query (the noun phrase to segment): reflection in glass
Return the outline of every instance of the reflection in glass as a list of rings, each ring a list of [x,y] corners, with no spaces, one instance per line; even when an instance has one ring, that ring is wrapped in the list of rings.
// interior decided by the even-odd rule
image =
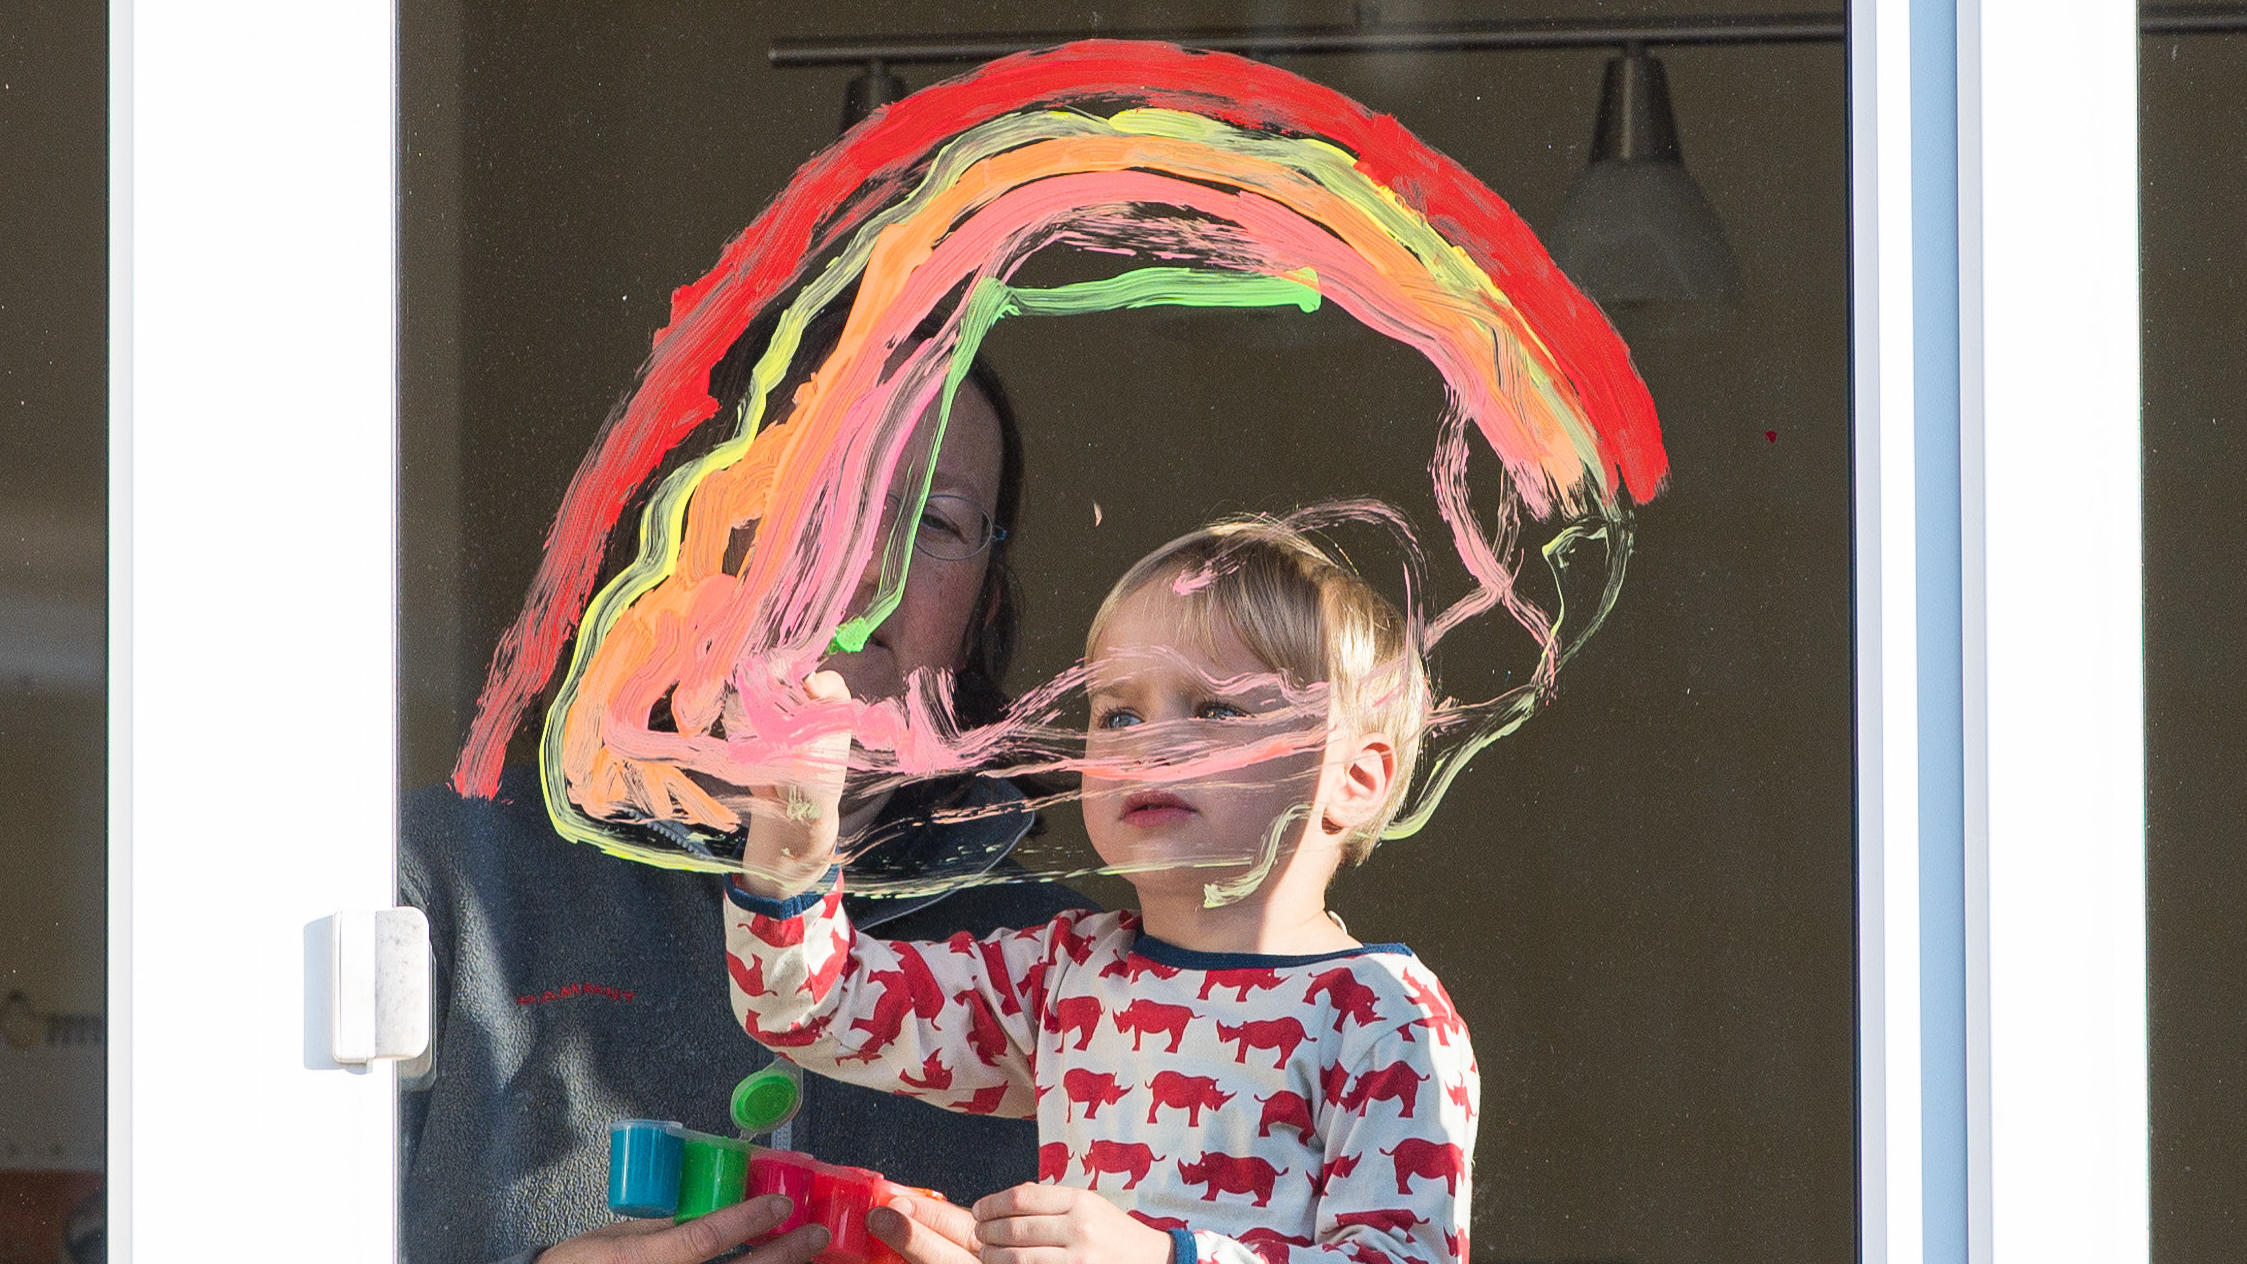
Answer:
[[[1423,837],[1385,849],[1337,892],[1353,934],[1408,939],[1438,967],[1475,1030],[1486,1083],[1474,1240],[1493,1259],[1848,1258],[1854,1242],[1854,1072],[1845,85],[1839,44],[1663,49],[1673,113],[1743,275],[1737,308],[1655,328],[1614,313],[1662,415],[1676,476],[1643,518],[1627,601],[1575,664],[1563,699],[1520,739],[1480,758]],[[423,4],[404,9],[405,206],[401,764],[408,789],[437,785],[451,766],[498,634],[517,609],[570,475],[666,321],[671,288],[700,274],[801,161],[834,139],[834,105],[864,63],[783,72],[708,49],[765,49],[776,36],[961,30],[969,19],[941,4],[785,17],[717,4],[598,22]],[[1010,553],[1021,572],[1026,618],[1014,684],[1051,678],[1075,660],[1097,595],[1131,560],[1217,511],[1293,507],[1350,489],[1426,512],[1424,455],[1405,436],[1444,405],[1438,376],[1342,316],[1287,314],[1280,337],[1210,314],[1115,313],[1001,326],[986,348],[1021,416],[1028,489]],[[1570,50],[1270,57],[1386,113],[1497,189],[1548,242],[1592,135],[1608,46]],[[1492,695],[1510,684],[1491,647],[1463,644],[1443,671]],[[1085,854],[1075,821],[1055,813],[1032,859],[1058,868]],[[1180,9],[1101,7],[1104,32],[1184,20]],[[1217,4],[1190,15],[1210,27],[1271,19],[1269,7]],[[1090,9],[1050,6],[1038,29],[1089,25]],[[905,68],[918,88],[966,67]],[[1019,284],[1080,280],[1031,263]],[[1687,5],[1648,2],[1634,12],[1683,19]]]
[[[0,1260],[91,1261],[105,1257],[103,1192],[106,1157],[106,478],[107,32],[103,7],[78,5],[14,13],[0,61],[0,168],[10,173],[0,200],[0,384],[0,806],[0,1137]]]

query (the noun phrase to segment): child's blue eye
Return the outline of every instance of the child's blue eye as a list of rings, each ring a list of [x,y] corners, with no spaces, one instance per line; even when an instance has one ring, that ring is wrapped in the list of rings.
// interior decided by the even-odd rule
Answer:
[[[1202,718],[1220,720],[1246,718],[1250,713],[1239,707],[1220,702],[1211,702],[1203,705],[1198,713]]]
[[[1139,717],[1127,709],[1117,708],[1102,712],[1095,716],[1093,722],[1095,729],[1114,729],[1133,726],[1140,723]]]

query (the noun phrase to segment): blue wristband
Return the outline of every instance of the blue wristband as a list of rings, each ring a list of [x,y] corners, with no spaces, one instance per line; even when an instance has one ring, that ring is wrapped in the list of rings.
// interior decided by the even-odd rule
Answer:
[[[841,870],[840,865],[831,866],[820,882],[785,900],[779,900],[752,893],[742,888],[737,878],[729,878],[725,884],[726,895],[733,904],[749,912],[780,920],[794,919],[813,908],[833,889]]]

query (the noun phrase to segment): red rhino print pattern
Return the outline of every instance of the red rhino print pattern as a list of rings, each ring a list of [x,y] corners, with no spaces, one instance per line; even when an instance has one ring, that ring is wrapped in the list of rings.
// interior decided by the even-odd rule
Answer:
[[[787,948],[802,945],[807,921],[802,918],[777,919],[761,914],[755,914],[744,921],[737,921],[736,925],[764,944],[776,948]]]
[[[1290,1247],[1305,1247],[1313,1245],[1313,1238],[1285,1235],[1269,1227],[1259,1226],[1234,1235],[1237,1240],[1254,1252],[1267,1264],[1286,1264]]]
[[[1362,1155],[1352,1153],[1343,1155],[1329,1161],[1317,1172],[1311,1175],[1314,1196],[1324,1197],[1328,1186],[1334,1179],[1346,1179],[1358,1168]]]
[[[1118,1031],[1132,1033],[1134,1051],[1140,1051],[1143,1036],[1155,1034],[1168,1034],[1169,1040],[1166,1052],[1177,1053],[1189,1023],[1198,1016],[1188,1006],[1165,1004],[1142,998],[1113,1013],[1112,1018]]]
[[[1024,1012],[1016,994],[1016,989],[1005,986],[1003,982],[1010,978],[1010,971],[1000,941],[982,941],[977,943],[976,949],[983,958],[983,968],[988,978],[1002,982],[995,990],[999,998],[1001,1014],[1016,1017]]]
[[[1100,978],[1122,977],[1130,984],[1137,984],[1143,975],[1151,975],[1159,980],[1173,979],[1181,972],[1179,968],[1159,963],[1133,952],[1102,967],[1098,974]]]
[[[1209,1001],[1212,989],[1235,988],[1237,1003],[1245,1003],[1250,991],[1276,989],[1282,982],[1275,970],[1268,968],[1231,968],[1207,970],[1197,1000]]]
[[[1275,1169],[1271,1163],[1259,1156],[1236,1156],[1218,1153],[1205,1153],[1199,1161],[1180,1161],[1179,1170],[1183,1184],[1206,1186],[1202,1201],[1215,1201],[1219,1193],[1253,1194],[1255,1207],[1268,1206],[1278,1177],[1289,1169]]]
[[[1221,1042],[1240,1041],[1240,1047],[1236,1053],[1236,1063],[1245,1063],[1250,1049],[1272,1049],[1278,1051],[1273,1069],[1283,1069],[1295,1050],[1308,1036],[1299,1019],[1289,1017],[1269,1020],[1249,1020],[1236,1027],[1220,1023],[1217,1028]]]
[[[1004,1101],[1009,1085],[999,1084],[977,1090],[967,1098],[953,1104],[950,1109],[963,1113],[985,1115],[996,1113]]]
[[[837,982],[850,976],[858,963],[850,956],[851,936],[847,929],[839,929],[833,934],[828,957],[817,969],[813,970],[802,986],[804,993],[816,999],[826,997]]]
[[[1464,1111],[1470,1120],[1474,1118],[1475,1112],[1468,1084],[1462,1080],[1461,1084],[1445,1084],[1446,1094],[1450,1101]]]
[[[1056,944],[1076,965],[1084,965],[1090,958],[1095,941],[1093,936],[1073,934],[1068,921],[1055,923]]]
[[[1441,984],[1432,980],[1423,981],[1422,977],[1412,974],[1405,974],[1404,980],[1408,993],[1415,1005],[1448,1022],[1456,1022],[1459,1018],[1456,1008]]]
[[[970,1051],[986,1066],[995,1066],[1010,1045],[1004,1027],[981,1001],[977,993],[971,989],[958,993],[954,999],[960,1003],[967,1013],[969,1021],[968,1038]]]
[[[913,1088],[925,1090],[941,1090],[950,1088],[953,1077],[952,1070],[941,1062],[941,1051],[927,1055],[918,1078],[909,1073],[899,1073],[898,1081]]]
[[[1412,1192],[1408,1182],[1411,1178],[1442,1179],[1448,1191],[1456,1195],[1459,1178],[1466,1172],[1465,1157],[1459,1145],[1430,1141],[1424,1138],[1410,1137],[1402,1140],[1393,1150],[1385,1148],[1380,1151],[1384,1156],[1392,1157],[1399,1194],[1409,1196]]]
[[[1405,1231],[1426,1222],[1425,1218],[1406,1208],[1338,1212],[1335,1217],[1336,1224],[1341,1227],[1360,1226],[1383,1232],[1395,1233]]]
[[[793,1031],[768,1031],[753,1025],[749,1033],[761,1043],[772,1048],[801,1048],[813,1045],[825,1039],[832,1015],[806,1023]]]
[[[1147,1084],[1152,1099],[1146,1122],[1151,1125],[1158,1122],[1157,1111],[1164,1107],[1187,1110],[1189,1127],[1200,1127],[1202,1110],[1218,1110],[1237,1094],[1218,1091],[1218,1079],[1208,1076],[1189,1076],[1176,1071],[1165,1070],[1156,1074]]]
[[[906,1016],[917,1014],[925,1018],[931,1018],[944,1007],[941,992],[937,992],[935,1008],[926,1013],[921,1013],[924,1007],[915,1000],[908,970],[868,972],[865,985],[879,989],[872,1014],[852,1021],[849,1028],[868,1033],[868,1037],[853,1054],[843,1055],[871,1062],[900,1034]],[[934,980],[929,978],[929,986],[934,988]],[[918,960],[908,957],[902,960]]]
[[[1038,961],[1024,968],[1019,986],[1021,991],[1038,1007],[1034,1016],[1039,1026],[1044,1027],[1051,1022],[1052,1016],[1046,1012],[1046,998],[1044,980],[1050,965],[1044,961]]]
[[[1148,1175],[1155,1163],[1163,1161],[1163,1157],[1154,1155],[1150,1147],[1144,1143],[1127,1143],[1101,1139],[1092,1141],[1082,1159],[1083,1171],[1089,1178],[1087,1188],[1097,1190],[1099,1175],[1103,1173],[1129,1174],[1122,1189],[1133,1189]]]
[[[1315,1125],[1309,1103],[1304,1097],[1291,1091],[1282,1090],[1268,1098],[1260,1097],[1256,1099],[1262,1106],[1257,1133],[1258,1138],[1269,1136],[1271,1128],[1277,1126],[1294,1127],[1306,1141],[1315,1134]]]
[[[727,958],[729,972],[735,985],[746,999],[777,995],[764,983],[762,958],[745,960],[739,956],[729,952]]]
[[[1183,1219],[1175,1217],[1159,1217],[1146,1214],[1134,1209],[1127,1213],[1148,1227],[1162,1231],[1178,1229],[1190,1229],[1188,1222]]]
[[[1399,1101],[1401,1118],[1412,1118],[1415,1114],[1418,1086],[1429,1077],[1413,1072],[1409,1064],[1400,1061],[1381,1068],[1370,1070],[1360,1076],[1347,1095],[1343,1104],[1345,1109],[1362,1113],[1371,1102],[1382,1100]]]
[[[1120,1085],[1113,1073],[1074,1068],[1063,1075],[1063,1090],[1071,1106],[1065,1110],[1065,1119],[1074,1119],[1073,1106],[1085,1105],[1084,1118],[1094,1119],[1100,1106],[1114,1104],[1131,1090]]]
[[[775,918],[759,913],[735,924],[761,942],[775,948],[788,948],[803,945],[806,928],[814,918],[808,913],[803,916],[783,919]],[[833,886],[822,898],[818,906],[818,917],[831,919],[841,907],[841,889]]]
[[[1061,998],[1053,1009],[1054,1034],[1065,1037],[1072,1033],[1078,1034],[1078,1040],[1074,1048],[1078,1051],[1086,1050],[1097,1034],[1099,1023],[1105,1012],[1100,998],[1092,996],[1070,996]]]
[[[1059,1089],[1067,1105],[1039,1148],[1037,1176],[1168,1213],[1204,1208],[1188,1217],[1139,1215],[1143,1223],[1231,1236],[1250,1252],[1243,1264],[1462,1264],[1436,1237],[1465,1214],[1475,1070],[1464,1029],[1438,983],[1409,960],[1338,961],[1218,970],[1182,969],[1116,950],[1121,922],[1071,918],[1032,931],[909,946],[835,932],[843,918],[806,928],[801,944],[773,953],[743,925],[728,922],[732,992],[757,1023],[803,1028],[775,1044],[807,1044],[806,1064],[971,1112],[1020,1113]],[[815,1002],[798,983],[812,967],[833,978],[834,1034],[806,1022]],[[1321,1130],[1345,1119],[1354,1132],[1346,1153],[1327,1159]],[[1372,1063],[1357,1052],[1392,1032],[1407,1037]],[[1351,1180],[1374,1160],[1392,1164],[1399,1189],[1389,1196],[1389,1169]],[[1420,1003],[1404,1013],[1407,988]]]
[[[1417,1028],[1432,1031],[1441,1046],[1450,1047],[1454,1035],[1465,1036],[1464,1022],[1456,1018],[1450,1019],[1422,1017],[1405,1023],[1402,1033],[1407,1040],[1415,1040],[1411,1030]]]
[[[918,949],[900,951],[898,961],[916,1017],[933,1024],[946,1007],[947,1000],[943,985],[939,982],[928,961]]]
[[[1322,1067],[1320,1074],[1321,1095],[1329,1106],[1340,1106],[1346,1098],[1350,1077],[1347,1067],[1337,1064]]]
[[[1314,978],[1304,998],[1306,1002],[1314,1001],[1323,992],[1327,993],[1334,1011],[1333,1030],[1340,1032],[1346,1019],[1361,1026],[1373,1025],[1381,1021],[1375,1006],[1378,996],[1372,988],[1358,981],[1354,972],[1346,966],[1323,972]]]
[[[1440,1044],[1449,1047],[1452,1035],[1465,1036],[1466,1028],[1447,994],[1439,982],[1431,986],[1408,974],[1404,980],[1413,1002],[1433,1016],[1414,1020],[1406,1025],[1403,1032],[1407,1039],[1412,1039],[1411,1029],[1416,1027],[1429,1029],[1436,1035]]]

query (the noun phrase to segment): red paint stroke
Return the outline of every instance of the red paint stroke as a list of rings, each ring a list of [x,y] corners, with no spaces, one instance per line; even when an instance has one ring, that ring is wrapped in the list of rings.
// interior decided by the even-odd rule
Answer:
[[[707,389],[709,369],[759,313],[804,276],[826,250],[900,195],[937,143],[1005,113],[1037,107],[1161,107],[1195,112],[1246,128],[1321,138],[1356,155],[1356,168],[1418,211],[1489,274],[1552,351],[1563,389],[1573,391],[1597,429],[1599,459],[1642,504],[1660,490],[1668,472],[1651,398],[1629,362],[1628,351],[1599,310],[1564,278],[1528,227],[1506,203],[1454,161],[1424,144],[1393,118],[1278,68],[1228,54],[1129,41],[1090,40],[1005,58],[884,107],[799,170],[783,193],[726,247],[714,269],[674,294],[671,322],[657,334],[638,390],[606,423],[565,493],[522,611],[498,646],[451,784],[463,796],[493,795],[508,740],[534,697],[545,688],[589,600],[611,532],[638,489],[670,451],[717,411]]]

